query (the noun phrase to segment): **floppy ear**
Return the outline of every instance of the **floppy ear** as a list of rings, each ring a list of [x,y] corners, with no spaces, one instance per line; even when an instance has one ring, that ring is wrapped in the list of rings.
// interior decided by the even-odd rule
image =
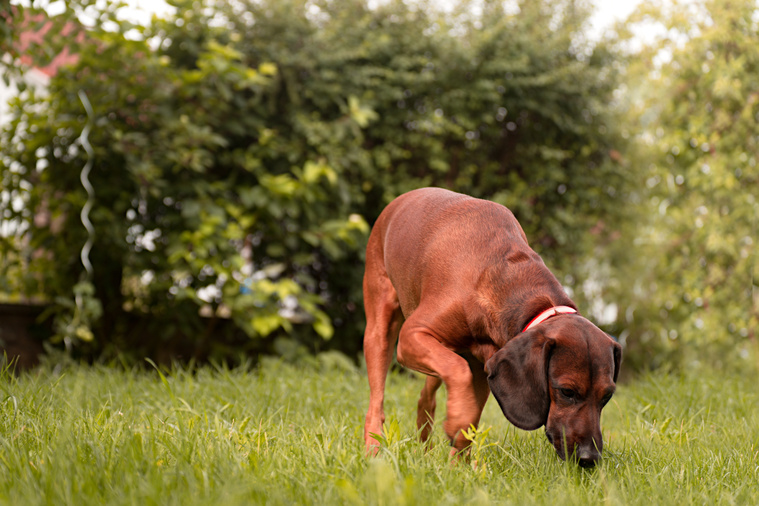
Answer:
[[[613,380],[616,384],[618,377],[621,363],[622,359],[622,347],[617,341],[613,340],[613,346],[614,368]]]
[[[490,358],[486,365],[489,386],[507,419],[517,427],[526,430],[534,430],[545,424],[548,416],[550,401],[547,382],[547,368],[551,350],[555,346],[555,341],[537,332],[528,332],[510,341]]]

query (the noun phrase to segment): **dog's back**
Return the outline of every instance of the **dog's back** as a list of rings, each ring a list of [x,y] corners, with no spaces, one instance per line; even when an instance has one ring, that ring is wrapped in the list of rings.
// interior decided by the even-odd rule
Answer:
[[[381,236],[373,238],[377,245],[381,245],[385,269],[397,292],[403,312],[407,316],[416,308],[425,290],[444,292],[448,287],[476,286],[484,268],[490,264],[502,266],[516,260],[528,260],[542,264],[542,260],[529,247],[523,230],[511,212],[503,206],[439,188],[422,188],[402,195],[389,204],[380,216],[372,232]],[[451,290],[452,293],[462,294],[460,290]],[[483,256],[490,257],[483,262]]]

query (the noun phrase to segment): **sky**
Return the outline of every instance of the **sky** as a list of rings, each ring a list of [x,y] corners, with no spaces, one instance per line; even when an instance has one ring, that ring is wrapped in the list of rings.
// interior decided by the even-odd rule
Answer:
[[[615,22],[626,18],[637,6],[641,0],[629,0],[625,1],[619,0],[596,0],[593,2],[596,6],[597,12],[594,14],[592,24],[600,26],[609,26]]]
[[[604,29],[611,26],[614,22],[626,18],[642,0],[591,0],[596,6],[596,12],[591,20],[591,36],[600,36]],[[167,12],[169,8],[163,0],[127,0],[132,7],[128,15],[130,20],[137,21],[148,22],[153,12],[162,13]],[[444,5],[451,2],[448,0],[437,0]]]
[[[596,5],[596,12],[591,19],[591,37],[600,36],[606,28],[612,25],[615,21],[623,19],[632,12],[641,0],[590,0]],[[169,11],[170,7],[162,0],[126,0],[129,7],[122,13],[126,18],[134,22],[140,22],[144,24],[149,22],[153,13],[163,14]],[[48,11],[54,13],[58,7],[62,7],[63,2],[59,0],[51,2]],[[11,0],[12,4],[28,5],[30,0]],[[452,0],[436,0],[442,5],[451,4]]]

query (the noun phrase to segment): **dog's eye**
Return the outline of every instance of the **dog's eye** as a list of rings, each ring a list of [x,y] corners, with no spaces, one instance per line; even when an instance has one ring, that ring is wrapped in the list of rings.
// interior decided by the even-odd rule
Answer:
[[[575,391],[571,389],[564,388],[560,388],[560,393],[566,398],[570,400],[571,400],[575,399],[576,395],[577,395]]]

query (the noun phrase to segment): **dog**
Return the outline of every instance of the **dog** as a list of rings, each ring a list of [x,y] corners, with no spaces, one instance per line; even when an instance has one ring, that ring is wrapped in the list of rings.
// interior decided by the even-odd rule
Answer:
[[[577,307],[537,253],[532,250],[518,221],[505,206],[438,188],[424,188],[409,192],[393,200],[381,213],[368,239],[363,287],[367,322],[363,344],[371,396],[363,433],[368,454],[376,454],[385,417],[383,405],[386,377],[397,345],[397,362],[406,367],[428,375],[418,402],[417,423],[421,440],[428,441],[436,410],[436,391],[444,382],[448,391],[447,414],[443,427],[456,455],[470,445],[463,432],[477,425],[491,391],[507,419],[518,428],[532,431],[542,426],[561,460],[569,458],[586,468],[598,463],[603,447],[600,420],[602,409],[614,393],[622,359],[622,346],[578,313]]]

